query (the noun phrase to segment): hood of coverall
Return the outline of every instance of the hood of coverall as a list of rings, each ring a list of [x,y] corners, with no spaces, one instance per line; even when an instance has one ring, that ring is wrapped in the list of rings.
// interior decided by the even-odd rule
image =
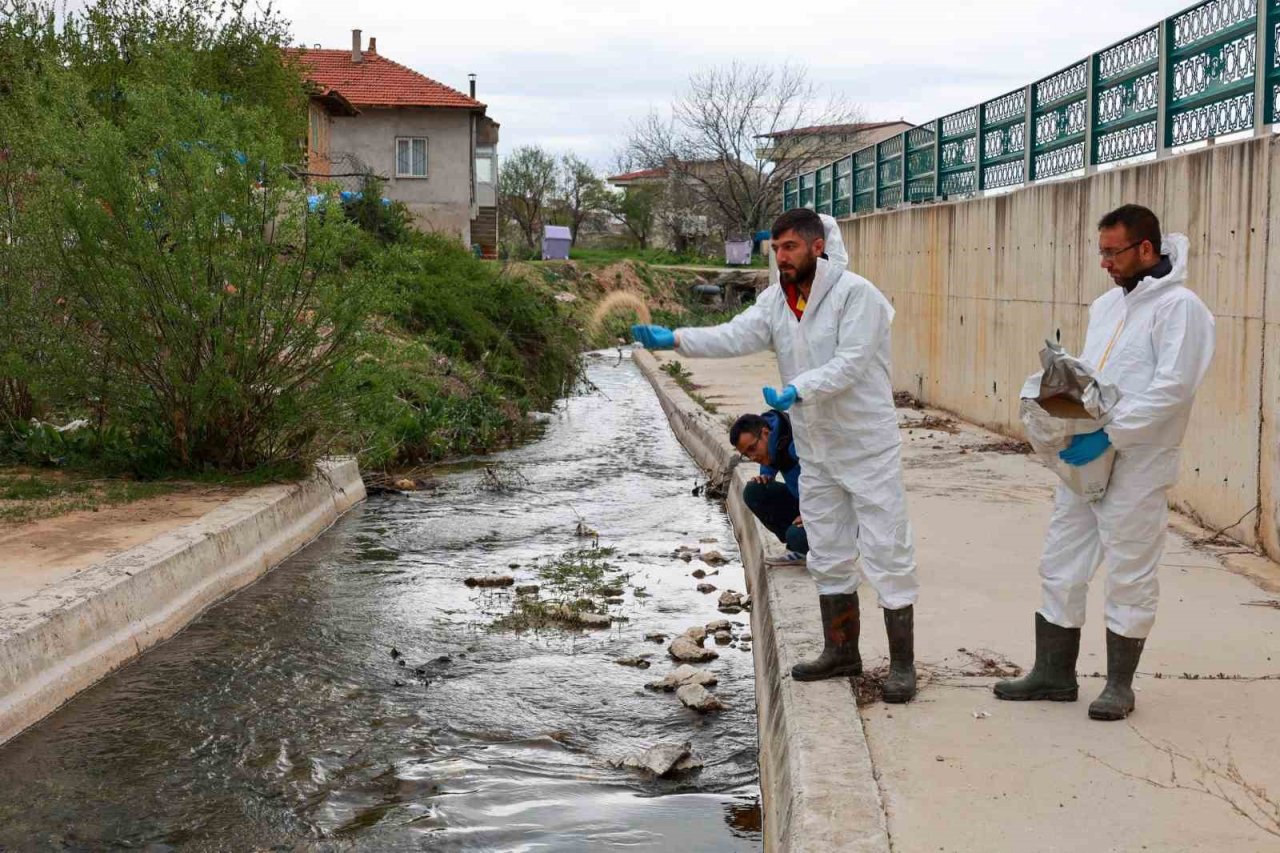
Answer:
[[[1160,278],[1154,278],[1148,275],[1142,279],[1125,298],[1131,306],[1135,300],[1143,300],[1153,297],[1169,288],[1186,284],[1189,249],[1189,240],[1185,235],[1178,233],[1165,234],[1162,240],[1161,253],[1169,258],[1172,268],[1170,273]]]
[[[814,276],[813,286],[816,290],[820,282],[829,278],[834,280],[848,268],[849,257],[838,224],[834,218],[826,214],[819,214],[824,227],[824,250],[825,258],[818,258]],[[780,285],[780,275],[775,264],[770,274],[770,285]]]
[[[820,214],[824,229],[824,256],[818,259],[808,303],[807,311],[815,308],[846,272],[849,259],[838,225],[833,217],[825,214]]]
[[[825,252],[830,265],[842,271],[848,268],[849,257],[838,224],[834,218],[826,214],[819,214],[824,227]]]

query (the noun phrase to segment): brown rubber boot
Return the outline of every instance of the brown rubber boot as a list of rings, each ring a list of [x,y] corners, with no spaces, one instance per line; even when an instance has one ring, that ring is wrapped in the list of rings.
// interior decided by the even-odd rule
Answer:
[[[1089,706],[1089,715],[1091,719],[1108,721],[1123,720],[1135,709],[1135,698],[1132,683],[1145,643],[1145,638],[1129,638],[1115,633],[1108,629],[1106,635],[1108,670],[1107,682],[1102,694]]]
[[[796,664],[792,669],[792,678],[797,681],[813,681],[842,676],[854,676],[862,674],[862,664],[858,648],[860,617],[858,597],[856,592],[848,594],[820,595],[819,600],[825,645],[822,653],[815,659]]]
[[[890,653],[890,669],[882,687],[882,695],[885,702],[892,704],[906,703],[916,695],[917,688],[914,664],[913,605],[900,609],[883,611]]]
[[[992,689],[997,699],[1017,701],[1037,700],[1060,701],[1076,701],[1078,697],[1078,685],[1075,668],[1078,656],[1081,632],[1080,628],[1064,628],[1048,622],[1038,611],[1035,616],[1035,662],[1031,671],[1020,679],[997,682]]]

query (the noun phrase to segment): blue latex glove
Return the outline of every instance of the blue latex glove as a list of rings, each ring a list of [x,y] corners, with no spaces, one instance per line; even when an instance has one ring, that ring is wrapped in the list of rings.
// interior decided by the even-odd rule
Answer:
[[[659,325],[648,325],[639,324],[631,326],[631,330],[634,340],[649,350],[657,350],[672,349],[676,346],[674,334],[671,330]]]
[[[780,392],[771,387],[762,388],[765,402],[770,407],[779,411],[786,411],[798,400],[798,393],[793,385],[788,385]]]
[[[1082,466],[1098,458],[1112,444],[1104,429],[1091,433],[1074,436],[1069,446],[1058,454],[1061,460],[1072,466]]]

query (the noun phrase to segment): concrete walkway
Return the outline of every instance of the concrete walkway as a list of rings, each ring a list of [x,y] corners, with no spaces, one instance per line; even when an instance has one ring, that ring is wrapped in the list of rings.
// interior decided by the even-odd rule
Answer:
[[[1161,613],[1140,668],[1136,713],[1124,724],[1088,721],[1086,707],[1102,688],[1105,669],[1101,573],[1093,585],[1080,659],[1081,701],[1074,703],[1003,703],[989,693],[1000,671],[1031,664],[1033,616],[1040,600],[1036,567],[1056,479],[1032,457],[982,449],[1006,439],[968,425],[955,424],[955,432],[911,426],[933,412],[902,410],[904,465],[923,587],[916,618],[921,694],[910,706],[866,705],[860,709],[893,851],[1278,850],[1280,836],[1267,834],[1234,810],[1229,800],[1279,832],[1280,806],[1280,609],[1251,603],[1280,600],[1280,566],[1230,548],[1191,544],[1206,534],[1181,518],[1173,524],[1162,568]],[[730,360],[679,359],[726,422],[739,414],[763,410],[760,387],[778,380],[772,355]],[[886,663],[884,631],[873,593],[864,588],[862,649],[869,668]],[[1271,790],[1271,823],[1267,823],[1242,783]]]

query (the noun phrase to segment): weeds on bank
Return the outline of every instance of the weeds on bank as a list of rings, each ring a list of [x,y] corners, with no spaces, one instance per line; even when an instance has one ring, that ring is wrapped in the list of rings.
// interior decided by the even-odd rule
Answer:
[[[726,267],[723,255],[704,255],[694,252],[674,252],[663,249],[650,248],[646,249],[629,248],[574,247],[569,254],[571,260],[590,265],[607,265],[626,260],[632,260],[655,266],[702,266],[718,269]],[[768,268],[767,256],[754,255],[751,264],[747,268]]]
[[[661,369],[676,382],[679,387],[696,403],[710,414],[718,414],[719,410],[717,405],[707,400],[697,389],[703,388],[692,381],[692,374],[678,361],[674,361],[668,364],[663,365]]]
[[[96,510],[105,507],[122,505],[168,493],[180,488],[180,484],[169,482],[142,482],[113,479],[78,479],[29,473],[0,474],[0,523],[23,523],[75,511]]]

